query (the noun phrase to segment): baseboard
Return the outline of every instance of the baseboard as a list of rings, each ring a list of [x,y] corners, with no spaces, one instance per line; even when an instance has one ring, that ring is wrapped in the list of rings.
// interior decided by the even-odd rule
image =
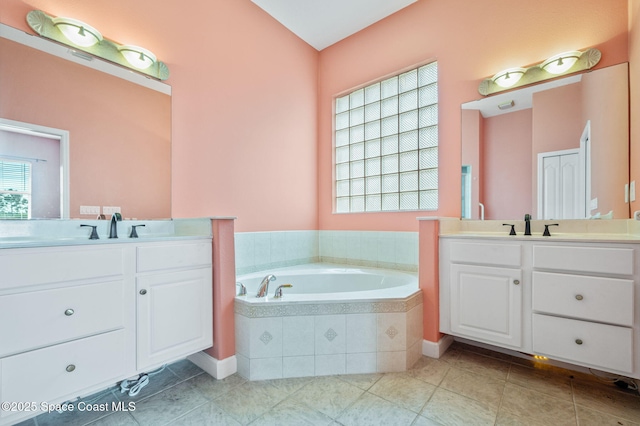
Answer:
[[[223,379],[237,372],[237,361],[235,355],[229,357],[222,360],[215,359],[206,353],[201,351],[191,355],[186,358],[201,368],[210,375],[219,380]]]
[[[422,354],[429,357],[434,358],[439,358],[445,353],[448,348],[454,341],[453,337],[449,335],[444,335],[438,342],[434,342],[423,340],[422,345]]]

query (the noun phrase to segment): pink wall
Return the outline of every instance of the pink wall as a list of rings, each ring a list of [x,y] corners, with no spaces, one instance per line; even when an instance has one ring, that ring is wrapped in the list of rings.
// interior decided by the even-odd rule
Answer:
[[[591,198],[598,198],[598,209],[592,212],[599,212],[604,215],[613,210],[615,219],[629,218],[629,207],[624,198],[624,185],[629,182],[629,147],[628,70],[626,63],[616,66],[603,69],[596,73],[585,74],[582,83],[583,98],[582,123],[591,120],[591,153],[592,159]]]
[[[319,61],[318,137],[319,229],[369,229],[405,231],[417,229],[415,217],[425,215],[460,216],[460,104],[478,98],[477,88],[480,81],[502,69],[538,62],[556,53],[577,48],[595,47],[604,52],[599,67],[627,61],[627,0],[588,0],[520,2],[505,0],[458,1],[444,0],[419,1],[382,21],[322,51]],[[332,215],[332,101],[335,96],[358,86],[430,59],[437,59],[439,68],[440,207],[437,212],[377,213]]]
[[[121,43],[141,45],[155,53],[170,68],[171,76],[168,82],[173,88],[172,124],[172,212],[173,217],[238,216],[236,230],[241,231],[296,229],[317,229],[317,168],[316,153],[317,63],[318,53],[251,2],[231,0],[202,1],[195,7],[176,0],[160,2],[148,0],[94,0],[87,2],[72,0],[1,0],[0,22],[31,32],[24,19],[29,10],[40,9],[54,16],[71,16],[95,26],[106,37]]]
[[[532,201],[530,189],[532,178],[531,171],[532,157],[531,145],[532,137],[532,109],[525,109],[484,119],[484,133],[482,150],[483,154],[483,174],[482,187],[483,196],[480,201],[485,205],[485,219],[523,218],[525,214],[531,213]]]
[[[635,181],[636,185],[640,185],[640,0],[629,0],[629,55],[630,105],[630,181]],[[640,209],[640,190],[636,189],[636,201],[631,203],[631,213]]]

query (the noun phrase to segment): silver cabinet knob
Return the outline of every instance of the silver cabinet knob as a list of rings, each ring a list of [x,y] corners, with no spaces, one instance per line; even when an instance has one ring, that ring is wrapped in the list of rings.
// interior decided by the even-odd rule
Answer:
[[[64,314],[67,316],[71,316],[76,312],[72,309],[68,309],[66,310],[65,310]]]
[[[579,294],[575,296],[576,300],[580,301],[583,300],[583,296]]]
[[[514,281],[513,279],[513,283],[516,285],[519,285],[520,284],[520,280],[516,279]]]
[[[575,342],[577,345],[582,345],[583,343],[584,342],[580,339],[576,339]]]
[[[139,293],[142,295],[143,295],[147,294],[147,290],[145,289],[141,289]]]
[[[71,364],[67,366],[66,369],[67,372],[73,372],[75,370],[76,366],[72,364]]]

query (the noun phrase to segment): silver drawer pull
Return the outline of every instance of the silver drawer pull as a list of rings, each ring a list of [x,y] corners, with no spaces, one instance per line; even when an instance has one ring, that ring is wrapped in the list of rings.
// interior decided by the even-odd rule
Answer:
[[[575,342],[578,345],[582,345],[583,343],[582,339],[576,339]]]
[[[76,366],[72,364],[71,364],[67,366],[66,369],[67,372],[73,372],[75,370]]]
[[[66,311],[64,312],[66,316],[71,316],[76,312],[72,309],[66,309],[68,310],[64,310]]]
[[[513,279],[513,283],[516,285],[519,285],[520,284],[520,280],[516,279],[514,281]]]
[[[576,300],[580,301],[583,300],[583,296],[579,294],[575,296]]]
[[[143,295],[147,294],[147,290],[145,289],[141,289],[139,293],[142,295]]]

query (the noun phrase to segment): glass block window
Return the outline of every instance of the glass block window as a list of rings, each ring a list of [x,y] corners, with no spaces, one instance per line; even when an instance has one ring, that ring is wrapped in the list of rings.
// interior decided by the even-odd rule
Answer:
[[[335,100],[335,208],[337,213],[415,210],[436,210],[438,205],[438,108],[437,61],[352,92]]]
[[[0,160],[0,219],[31,219],[31,163],[26,162],[6,161]]]

